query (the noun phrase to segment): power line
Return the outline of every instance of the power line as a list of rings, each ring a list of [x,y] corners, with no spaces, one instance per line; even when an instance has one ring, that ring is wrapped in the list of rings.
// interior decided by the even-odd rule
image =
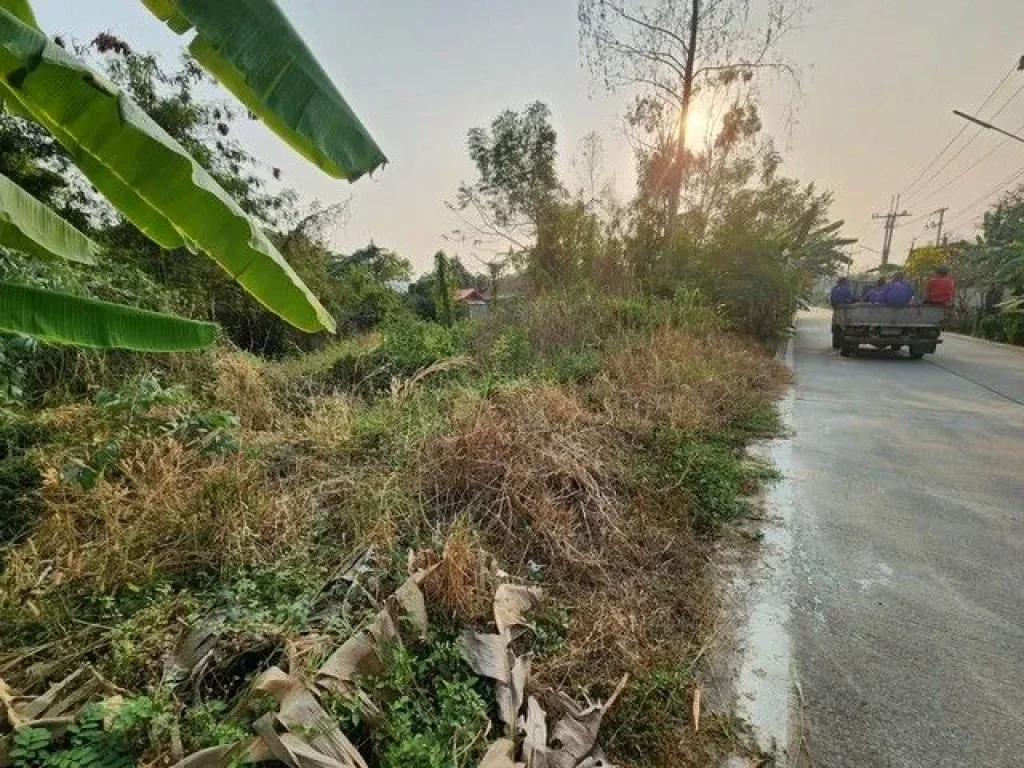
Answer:
[[[917,201],[920,204],[929,201],[960,179],[998,151],[1009,144],[1013,140],[1008,138],[1002,141],[979,158],[973,163],[960,171],[957,175],[951,178],[933,191]],[[1015,130],[1018,132],[1024,131],[1024,124]]]
[[[1024,177],[1024,168],[1021,168],[1014,174],[1003,181],[991,187],[985,192],[977,198],[962,208],[957,214],[947,221],[947,226],[971,213],[976,206],[986,201],[995,195],[1005,190],[1019,178]]]
[[[915,194],[919,194],[924,189],[937,177],[978,138],[985,129],[981,127],[977,127],[974,132],[967,141],[918,187],[915,192],[910,193],[909,197],[913,198]],[[989,119],[993,119],[1001,114],[1017,96],[1024,92],[1024,85],[1020,86]]]
[[[907,194],[912,189],[919,179],[923,177],[935,164],[942,156],[966,131],[969,127],[965,125],[961,127],[949,141],[932,158],[928,163],[908,184],[902,194]],[[1003,86],[1017,68],[1015,64],[1006,73],[989,94],[983,102],[976,110],[976,112],[981,112]]]

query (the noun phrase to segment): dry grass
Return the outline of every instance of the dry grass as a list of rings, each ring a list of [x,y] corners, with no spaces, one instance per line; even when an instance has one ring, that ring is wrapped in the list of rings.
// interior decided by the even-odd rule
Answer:
[[[598,380],[577,393],[563,388],[541,387],[505,391],[488,400],[472,402],[454,416],[450,433],[427,441],[420,454],[420,482],[430,507],[445,516],[468,513],[484,533],[486,544],[507,568],[538,567],[548,591],[571,615],[566,641],[557,652],[535,662],[539,685],[606,695],[625,672],[640,680],[657,670],[670,670],[688,680],[717,608],[707,564],[711,542],[694,532],[695,498],[683,487],[649,490],[632,475],[637,463],[653,461],[636,438],[667,426],[697,436],[727,429],[773,400],[787,380],[786,371],[758,348],[728,335],[713,333],[695,336],[667,327],[652,334],[648,342],[613,355]],[[648,765],[693,765],[705,739],[685,727],[658,735],[656,753],[647,756]],[[650,703],[637,704],[639,716]]]
[[[553,558],[584,566],[601,567],[603,543],[611,537],[621,538],[621,511],[615,495],[618,471],[608,427],[565,391],[552,386],[505,391],[491,399],[468,402],[463,412],[455,414],[452,432],[427,440],[422,449],[419,474],[422,489],[431,506],[453,514],[468,511],[492,538],[501,536],[543,546],[543,553],[526,546],[517,561],[523,563],[530,555],[547,561]]]
[[[748,414],[757,406],[777,397],[789,380],[788,370],[753,344],[730,334],[714,333],[697,337],[676,329],[666,328],[655,333],[647,343],[630,348],[612,355],[590,393],[616,423],[626,428],[669,427],[690,433],[705,433],[723,429]]]
[[[43,521],[29,538],[7,553],[2,585],[16,602],[73,582],[97,595],[158,577],[176,580],[323,555],[327,571],[368,545],[380,552],[443,542],[435,571],[424,585],[428,598],[461,625],[485,622],[490,612],[492,556],[509,572],[536,575],[556,605],[569,611],[566,642],[534,663],[538,684],[578,694],[607,695],[624,672],[639,680],[654,668],[688,669],[716,609],[706,563],[711,544],[694,531],[694,498],[683,489],[651,490],[637,477],[636,465],[650,459],[642,436],[661,426],[699,435],[721,431],[771,400],[786,382],[785,370],[748,343],[713,331],[693,335],[668,328],[652,332],[648,341],[610,355],[597,378],[578,389],[540,384],[480,393],[467,388],[421,386],[431,370],[396,386],[393,396],[370,404],[345,394],[329,395],[309,382],[312,368],[263,363],[246,356],[220,353],[206,362],[213,371],[201,405],[229,409],[240,416],[242,452],[222,458],[203,457],[168,437],[141,437],[123,448],[121,463],[89,492],[58,479],[67,456],[53,450],[44,458]],[[190,605],[176,599],[138,616],[146,631],[125,624],[126,648],[150,631],[153,647],[131,652],[154,664],[166,649],[170,626]],[[78,446],[99,444],[107,427],[91,405],[54,409],[44,419]],[[665,735],[649,765],[696,765],[698,738],[685,728]],[[573,332],[584,347],[592,341],[579,312],[566,311],[532,330],[552,343]],[[608,328],[633,327],[627,315],[608,317]],[[319,371],[335,354],[314,360]]]
[[[258,431],[272,430],[280,426],[281,414],[274,401],[260,362],[254,358],[240,353],[218,355],[216,359],[217,378],[216,383],[216,400],[218,404],[235,412],[243,429]]]
[[[448,613],[457,625],[474,624],[488,619],[491,611],[493,590],[487,581],[490,570],[490,557],[485,550],[480,536],[469,521],[459,517],[448,529],[439,557],[435,562],[420,564],[436,566],[429,577],[422,585],[429,599]]]
[[[47,469],[41,496],[45,514],[39,528],[24,542],[7,554],[5,584],[14,594],[74,581],[100,591],[143,583],[154,576],[189,576],[237,565],[269,562],[304,536],[310,510],[309,501],[274,492],[259,464],[239,455],[215,461],[204,460],[171,438],[153,438],[140,441],[109,477],[101,479],[91,491],[61,481],[57,467]]]

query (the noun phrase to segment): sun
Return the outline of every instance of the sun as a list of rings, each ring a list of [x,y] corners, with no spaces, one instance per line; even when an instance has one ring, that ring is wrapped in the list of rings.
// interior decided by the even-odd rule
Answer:
[[[693,105],[690,109],[686,121],[686,143],[688,147],[693,148],[703,147],[708,138],[709,129],[711,125],[710,115],[706,109],[699,105]]]

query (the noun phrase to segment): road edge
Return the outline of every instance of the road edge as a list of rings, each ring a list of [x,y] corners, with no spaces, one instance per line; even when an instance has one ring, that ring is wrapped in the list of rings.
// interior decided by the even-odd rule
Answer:
[[[735,689],[737,714],[749,723],[760,750],[775,756],[779,766],[789,765],[792,757],[790,732],[794,685],[792,669],[792,642],[790,630],[792,576],[791,572],[793,497],[792,460],[792,440],[788,435],[756,446],[750,452],[757,458],[770,463],[780,473],[780,479],[766,489],[763,500],[765,521],[762,527],[762,552],[758,563],[752,568],[746,594],[746,614],[738,632],[740,659]],[[795,397],[795,385],[778,403],[782,423],[791,429]],[[790,338],[777,357],[794,371],[794,339]]]
[[[995,341],[964,333],[952,331],[943,331],[943,335],[955,337],[962,340],[971,341],[1007,349],[1014,350],[1021,354],[1024,354],[1024,346]]]

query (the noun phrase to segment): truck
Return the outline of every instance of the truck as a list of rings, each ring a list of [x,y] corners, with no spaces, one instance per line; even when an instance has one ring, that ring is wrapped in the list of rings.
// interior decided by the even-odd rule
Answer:
[[[864,345],[878,349],[898,350],[906,346],[910,359],[918,359],[935,352],[938,344],[942,343],[941,336],[942,327],[947,317],[948,308],[940,305],[924,305],[901,307],[890,307],[877,304],[855,303],[833,307],[832,347],[845,357],[851,356]]]

